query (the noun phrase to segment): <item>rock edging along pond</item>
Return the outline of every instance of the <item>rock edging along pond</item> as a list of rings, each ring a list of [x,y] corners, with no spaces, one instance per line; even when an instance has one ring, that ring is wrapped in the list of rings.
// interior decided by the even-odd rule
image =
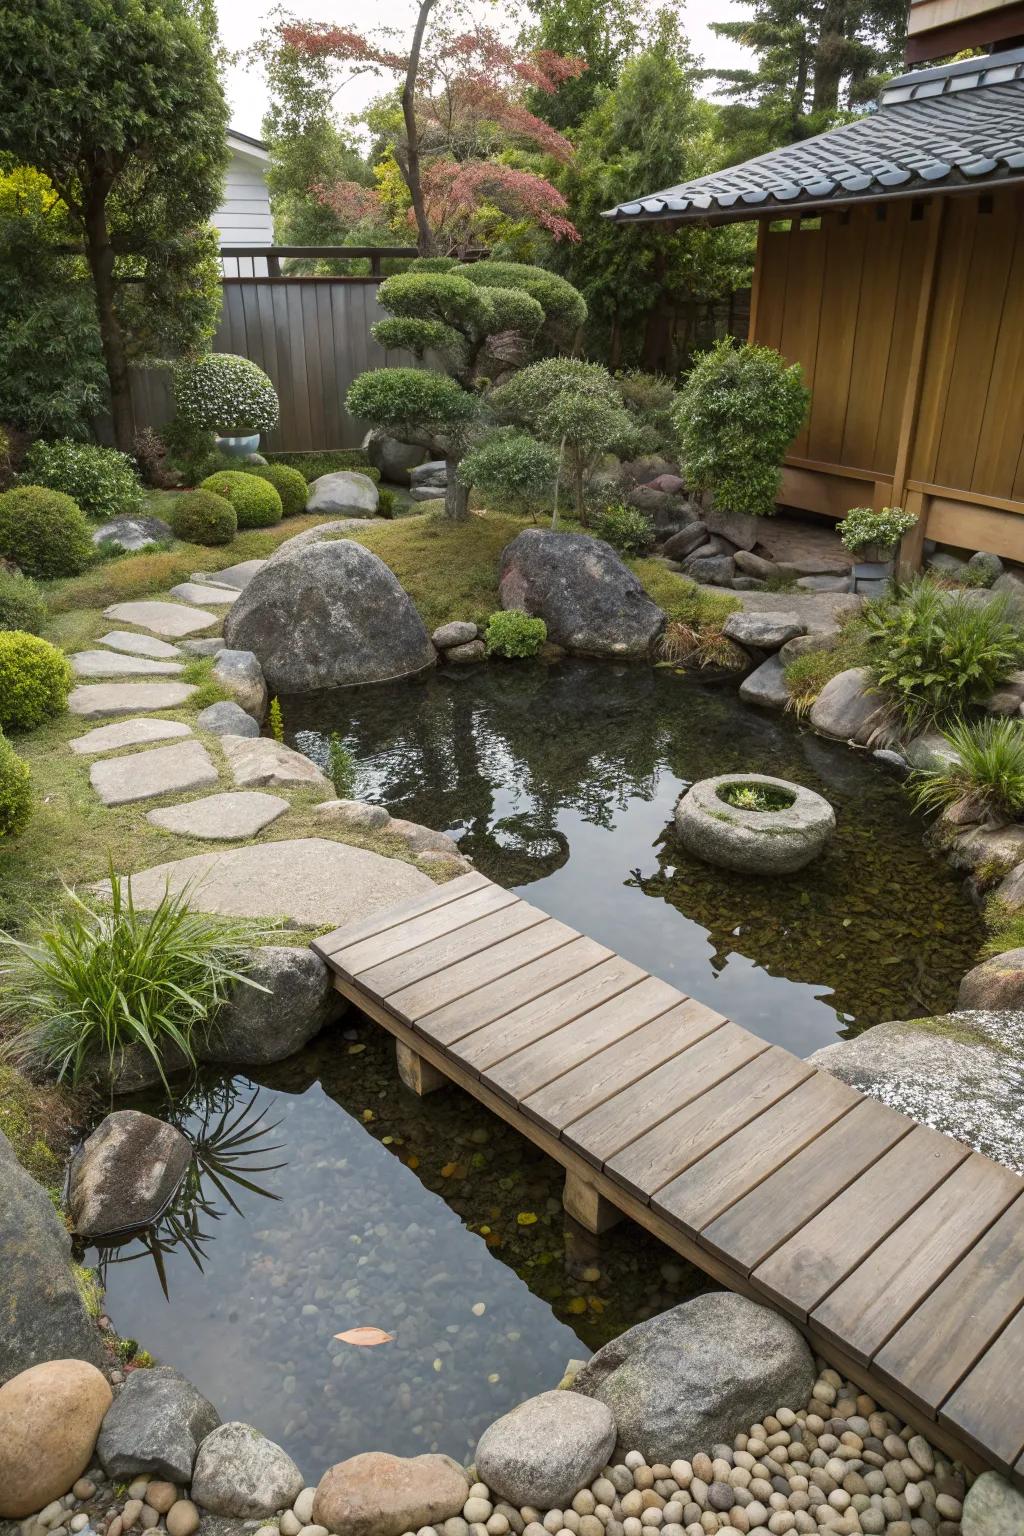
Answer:
[[[117,1536],[136,1526],[192,1536],[209,1515],[267,1536],[465,1536],[708,1536],[722,1527],[756,1536],[899,1536],[926,1527],[930,1536],[1003,1535],[992,1514],[1009,1516],[1020,1496],[993,1473],[977,1481],[983,1523],[971,1526],[973,1479],[914,1430],[813,1356],[795,1327],[770,1310],[730,1293],[711,1293],[638,1325],[569,1373],[561,1388],[525,1400],[485,1429],[470,1468],[436,1452],[408,1458],[370,1451],[333,1465],[309,1486],[285,1449],[242,1422],[220,1423],[215,1407],[172,1369],[136,1370],[113,1396],[102,1371],[74,1359],[35,1366],[0,1387],[0,1516],[23,1520],[26,1536],[66,1536],[86,1530]]]

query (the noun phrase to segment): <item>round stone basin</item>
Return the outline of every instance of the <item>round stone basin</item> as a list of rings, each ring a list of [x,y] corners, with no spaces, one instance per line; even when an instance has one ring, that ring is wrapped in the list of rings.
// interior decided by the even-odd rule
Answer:
[[[728,774],[697,781],[678,801],[675,812],[676,835],[686,851],[708,862],[734,871],[763,875],[792,873],[804,867],[822,851],[835,829],[835,814],[825,798],[795,783],[761,774]]]

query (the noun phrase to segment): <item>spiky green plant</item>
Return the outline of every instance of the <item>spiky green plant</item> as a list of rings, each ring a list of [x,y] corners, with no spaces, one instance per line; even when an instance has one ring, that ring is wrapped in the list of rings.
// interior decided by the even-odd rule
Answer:
[[[24,940],[0,934],[0,1019],[14,1024],[4,1050],[18,1060],[34,1062],[59,1078],[76,1083],[105,1062],[113,1072],[127,1047],[139,1046],[152,1057],[166,1086],[163,1052],[175,1047],[193,1068],[196,1062],[196,1046],[236,983],[259,986],[247,977],[254,935],[251,925],[191,910],[189,886],[175,894],[168,889],[152,912],[140,912],[134,905],[130,883],[110,871],[109,904],[100,899],[88,900],[65,888],[66,904],[46,918],[38,918],[34,935]]]
[[[943,732],[944,738],[956,756],[956,760],[913,772],[908,783],[917,807],[940,812],[952,805],[965,805],[980,821],[1005,822],[1018,818],[1024,810],[1024,723],[1018,718],[1001,717],[969,721],[960,719]]]
[[[279,698],[275,695],[270,701],[268,722],[271,735],[276,742],[283,743],[285,739],[285,733],[282,710]]]
[[[337,733],[332,733],[329,740],[328,757],[328,774],[339,798],[347,799],[353,796],[355,786],[356,766],[352,753],[344,745]]]

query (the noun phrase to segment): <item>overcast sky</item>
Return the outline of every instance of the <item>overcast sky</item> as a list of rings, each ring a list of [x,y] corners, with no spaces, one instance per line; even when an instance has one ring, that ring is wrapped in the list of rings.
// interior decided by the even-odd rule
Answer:
[[[396,27],[409,35],[417,8],[414,0],[290,0],[289,9],[305,19],[326,20],[348,25]],[[691,0],[681,12],[694,49],[709,66],[731,67],[746,60],[746,50],[714,36],[708,23],[729,14],[743,15],[724,0]],[[266,85],[259,70],[242,63],[229,70],[227,86],[234,128],[258,138],[267,101]],[[256,40],[277,0],[217,0],[222,41],[231,50],[243,49]],[[391,79],[366,75],[354,79],[338,99],[340,115],[358,113]],[[514,29],[513,10],[507,0],[496,0],[483,9],[506,30]]]

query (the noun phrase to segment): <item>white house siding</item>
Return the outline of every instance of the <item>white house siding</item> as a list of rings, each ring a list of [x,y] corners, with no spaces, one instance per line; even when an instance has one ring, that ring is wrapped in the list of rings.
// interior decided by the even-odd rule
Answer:
[[[212,221],[220,232],[223,246],[249,245],[263,247],[273,244],[273,223],[265,173],[269,158],[266,150],[229,132],[228,139],[232,154],[226,177],[223,202]],[[266,257],[242,258],[223,258],[224,276],[267,276],[268,270]]]

